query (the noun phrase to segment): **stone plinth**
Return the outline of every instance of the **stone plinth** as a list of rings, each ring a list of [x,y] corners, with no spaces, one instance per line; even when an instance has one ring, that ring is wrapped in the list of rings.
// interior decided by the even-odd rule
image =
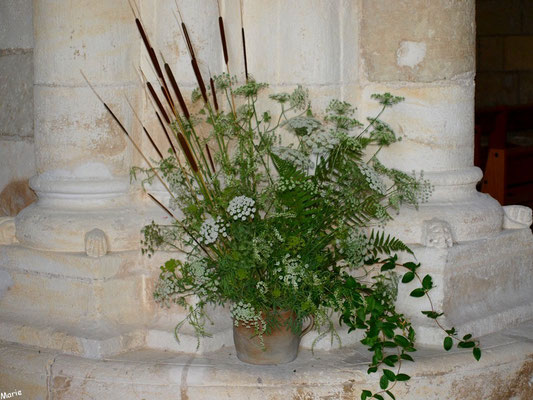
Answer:
[[[66,355],[48,350],[42,350],[0,343],[0,362],[4,367],[0,372],[0,388],[7,391],[22,390],[25,399],[34,400],[47,397],[64,400],[117,399],[139,400],[143,399],[234,400],[246,399],[269,400],[358,400],[363,389],[379,390],[377,375],[367,375],[368,351],[359,347],[353,347],[327,352],[300,351],[298,358],[292,363],[274,366],[253,366],[238,361],[233,347],[202,355],[143,350],[123,354],[101,360],[92,360]],[[477,400],[530,399],[533,395],[531,380],[533,376],[533,324],[529,324],[481,339],[484,348],[481,361],[475,362],[470,351],[451,350],[448,354],[441,349],[421,348],[415,355],[416,363],[404,363],[401,370],[413,378],[406,384],[398,383],[393,390],[397,399],[422,400]]]

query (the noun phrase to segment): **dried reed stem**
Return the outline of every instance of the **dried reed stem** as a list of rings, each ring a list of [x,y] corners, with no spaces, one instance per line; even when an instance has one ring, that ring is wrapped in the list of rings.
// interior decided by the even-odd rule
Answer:
[[[161,159],[165,159],[158,147],[145,127],[137,113],[127,97],[126,97],[124,93],[124,99],[125,97],[127,103],[131,109],[134,115],[140,124],[148,138],[150,142],[158,154]]]

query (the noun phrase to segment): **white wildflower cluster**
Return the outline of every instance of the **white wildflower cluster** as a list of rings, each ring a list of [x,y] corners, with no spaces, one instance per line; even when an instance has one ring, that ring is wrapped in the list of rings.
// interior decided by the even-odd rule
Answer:
[[[359,165],[360,171],[364,176],[371,189],[381,194],[386,194],[386,187],[379,174],[370,166],[367,164],[363,163]]]
[[[262,281],[259,281],[256,285],[256,287],[260,293],[264,295],[268,290],[266,283]]]
[[[279,242],[283,243],[285,240],[280,233],[276,228],[273,228],[273,232],[275,237]]]
[[[171,304],[177,302],[178,298],[178,287],[176,278],[173,273],[167,271],[161,274],[158,280],[154,290],[153,296],[155,301],[164,305],[169,308]]]
[[[204,221],[200,229],[200,242],[207,245],[214,243],[218,238],[219,234],[223,236],[223,237],[227,237],[227,224],[224,223],[221,217],[217,217],[217,219],[209,218]]]
[[[197,286],[198,287],[197,294],[201,296],[205,296],[209,293],[207,292],[216,290],[221,281],[211,278],[210,274],[212,275],[214,271],[214,268],[208,268],[207,261],[203,259],[197,259],[192,261],[189,265],[189,269],[190,273],[194,278]]]
[[[286,121],[281,125],[287,129],[295,133],[300,136],[305,136],[310,134],[321,126],[321,123],[317,120],[311,117],[301,116],[298,116],[291,118]]]
[[[349,234],[346,240],[342,242],[336,242],[339,246],[339,252],[343,254],[345,259],[351,267],[356,268],[361,267],[364,263],[372,258],[372,252],[373,248],[366,234],[360,230],[354,229]]]
[[[302,281],[302,279],[305,274],[305,269],[308,268],[308,263],[302,266],[299,254],[296,258],[290,256],[290,254],[286,254],[282,260],[275,263],[276,267],[273,272],[278,275],[279,279],[287,286],[291,286],[295,289],[298,289],[299,285]]]
[[[281,192],[294,190],[297,186],[304,190],[313,194],[318,194],[318,190],[315,184],[309,180],[304,182],[297,181],[291,178],[285,178],[281,177],[276,183],[277,190]]]
[[[253,218],[256,211],[255,204],[255,200],[252,199],[243,195],[232,198],[228,206],[227,211],[234,220],[239,220],[245,221],[249,217]]]
[[[230,313],[234,321],[234,325],[238,327],[241,324],[247,328],[251,328],[253,327],[263,331],[263,333],[266,326],[260,312],[256,311],[254,307],[252,307],[250,303],[244,303],[241,301],[238,303],[233,305],[230,309]]]
[[[272,147],[272,153],[282,159],[290,163],[297,168],[301,170],[306,170],[313,167],[313,164],[307,155],[300,151],[289,147],[281,146]]]
[[[303,138],[302,142],[311,149],[311,152],[315,154],[323,154],[327,153],[337,146],[339,142],[339,138],[330,131],[324,129],[320,129],[312,134]]]

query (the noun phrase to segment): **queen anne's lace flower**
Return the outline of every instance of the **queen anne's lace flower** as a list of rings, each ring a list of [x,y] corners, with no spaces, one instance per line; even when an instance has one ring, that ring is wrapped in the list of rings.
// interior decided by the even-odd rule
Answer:
[[[239,220],[245,221],[250,215],[253,219],[254,214],[256,211],[255,204],[255,200],[254,200],[243,195],[242,196],[238,196],[232,199],[229,204],[227,210],[231,217],[235,220]]]
[[[386,194],[386,187],[380,176],[372,167],[364,163],[359,165],[359,169],[364,176],[371,189],[381,194]]]
[[[201,235],[200,241],[207,245],[213,243],[217,240],[219,233],[220,225],[212,218],[208,218],[210,219],[205,220],[202,225],[200,229],[200,237]]]
[[[321,123],[317,120],[313,118],[304,116],[296,116],[288,120],[283,124],[288,130],[296,133],[297,135],[302,136],[308,135],[320,127]]]
[[[317,154],[322,154],[327,153],[337,146],[339,142],[339,138],[323,128],[314,132],[310,135],[303,138],[302,141],[310,148],[312,153]]]

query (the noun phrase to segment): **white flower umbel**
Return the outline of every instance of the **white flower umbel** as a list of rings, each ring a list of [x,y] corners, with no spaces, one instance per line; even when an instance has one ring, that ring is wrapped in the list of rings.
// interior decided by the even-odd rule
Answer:
[[[220,225],[212,218],[208,218],[210,219],[205,220],[202,225],[200,229],[200,237],[201,235],[200,241],[204,244],[208,245],[213,243],[217,240],[219,233]]]
[[[253,328],[255,333],[259,338],[261,347],[264,348],[263,334],[265,333],[266,329],[266,323],[263,318],[260,312],[256,311],[254,307],[251,306],[251,304],[240,301],[239,303],[235,304],[231,307],[230,312],[234,320],[234,324],[237,328],[240,324],[241,325],[247,328]]]
[[[298,150],[288,147],[280,146],[272,147],[272,153],[277,156],[283,160],[291,163],[295,167],[301,170],[306,170],[314,166],[310,159],[308,155],[305,154]]]
[[[227,210],[231,217],[235,220],[240,220],[245,221],[249,217],[253,218],[256,211],[255,204],[255,200],[254,200],[243,195],[242,196],[238,196],[232,199],[229,204]]]
[[[376,191],[381,194],[385,194],[386,190],[386,187],[379,174],[370,166],[363,163],[359,165],[360,171],[364,176],[371,189]]]

